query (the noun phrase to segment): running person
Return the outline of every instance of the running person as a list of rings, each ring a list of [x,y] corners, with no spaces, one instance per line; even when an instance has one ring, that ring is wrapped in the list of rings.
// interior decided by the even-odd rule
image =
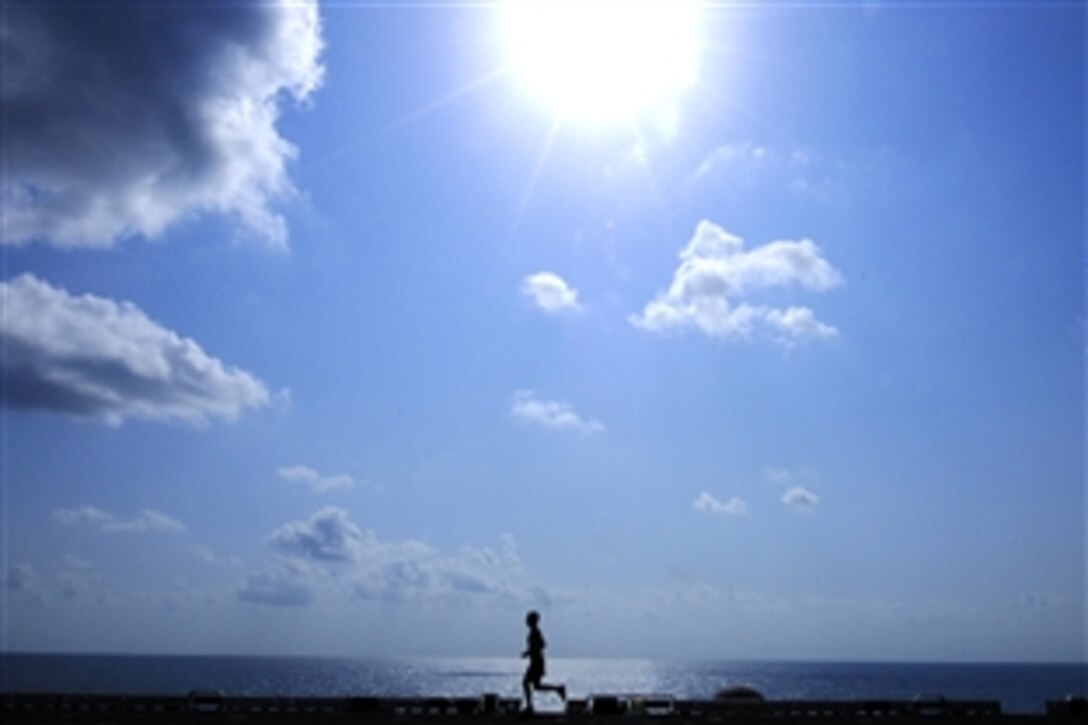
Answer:
[[[540,615],[535,610],[529,612],[526,617],[526,624],[529,629],[527,640],[527,648],[522,654],[522,658],[528,658],[529,663],[523,679],[523,688],[525,699],[525,709],[528,713],[533,711],[532,690],[556,692],[562,700],[566,702],[566,686],[561,684],[557,685],[547,684],[542,681],[545,674],[545,664],[544,651],[546,644],[543,636],[538,626]]]

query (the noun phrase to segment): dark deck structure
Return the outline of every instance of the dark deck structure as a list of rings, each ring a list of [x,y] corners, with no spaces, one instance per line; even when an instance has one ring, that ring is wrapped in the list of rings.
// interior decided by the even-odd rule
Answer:
[[[569,701],[565,711],[521,714],[519,700],[488,694],[473,698],[278,697],[234,697],[215,692],[193,692],[183,696],[115,695],[59,693],[1,693],[0,718],[9,725],[52,723],[92,724],[133,723],[168,723],[207,725],[261,723],[276,725],[320,723],[375,723],[380,725],[419,722],[441,725],[539,720],[576,725],[721,725],[869,724],[892,725],[958,723],[962,725],[1066,723],[1088,723],[1088,708],[1083,697],[1047,702],[1045,711],[1034,714],[1004,714],[997,700],[952,700],[928,696],[911,700],[693,700],[654,695],[598,695]]]

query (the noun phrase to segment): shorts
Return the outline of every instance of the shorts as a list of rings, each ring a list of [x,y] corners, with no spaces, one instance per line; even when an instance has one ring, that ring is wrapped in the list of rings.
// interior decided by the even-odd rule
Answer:
[[[524,677],[524,682],[535,685],[539,685],[545,674],[545,665],[543,659],[531,659]]]

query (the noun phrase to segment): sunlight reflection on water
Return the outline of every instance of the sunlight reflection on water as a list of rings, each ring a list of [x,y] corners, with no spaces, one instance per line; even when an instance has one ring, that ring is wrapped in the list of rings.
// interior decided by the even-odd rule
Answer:
[[[218,690],[230,696],[277,696],[476,697],[488,692],[511,698],[520,697],[524,661],[514,658],[443,658],[359,659],[248,657],[168,657],[67,655],[3,655],[4,691],[157,694],[184,694],[192,690]],[[999,700],[1008,712],[1041,712],[1047,700],[1085,692],[1088,669],[1083,665],[999,665],[973,664],[722,662],[683,663],[633,659],[579,659],[549,658],[546,681],[566,684],[571,698],[600,694],[655,694],[686,698],[709,698],[728,684],[749,684],[771,699],[910,699],[918,695],[942,695],[949,698]],[[537,704],[544,712],[560,707],[556,696],[542,693]]]

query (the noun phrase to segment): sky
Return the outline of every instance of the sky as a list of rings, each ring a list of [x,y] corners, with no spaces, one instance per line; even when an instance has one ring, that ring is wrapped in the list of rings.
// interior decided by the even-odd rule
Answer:
[[[1,464],[4,586],[0,645],[5,651],[383,656],[518,656],[527,609],[539,609],[552,657],[977,661],[1086,661],[1085,344],[1085,8],[1078,2],[627,3],[333,2],[137,3],[80,6],[48,2],[2,4]]]

